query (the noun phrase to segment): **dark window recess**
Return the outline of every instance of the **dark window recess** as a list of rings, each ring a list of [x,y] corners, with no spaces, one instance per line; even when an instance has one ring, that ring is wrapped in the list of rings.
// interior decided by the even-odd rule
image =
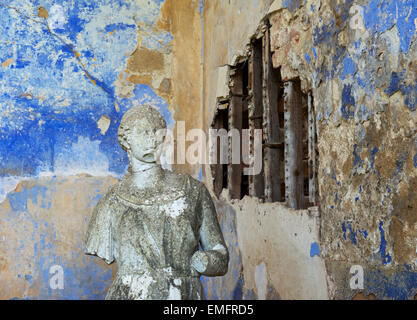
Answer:
[[[249,151],[250,157],[256,161],[261,161],[261,166],[262,168],[260,173],[256,175],[248,175],[248,193],[250,196],[257,197],[264,200],[265,177],[264,174],[264,152],[262,149],[262,159],[255,159],[255,138],[254,136],[255,130],[264,128],[263,127],[263,66],[262,61],[263,47],[262,39],[258,39],[252,43],[252,48],[250,56],[248,60],[248,123],[250,131],[250,135],[249,142],[250,140]],[[253,162],[252,166],[256,164]]]
[[[249,176],[244,174],[244,170],[249,167],[248,164],[250,148],[250,143],[247,135],[245,140],[245,136],[249,129],[249,108],[250,98],[248,94],[248,64],[246,63],[243,65],[242,74],[243,95],[242,100],[242,125],[240,134],[241,146],[241,170],[240,174],[241,176],[240,199],[242,199],[245,195],[249,195]]]
[[[223,128],[229,132],[228,143],[228,164],[212,165],[214,181],[214,191],[218,196],[223,188],[228,188],[231,199],[240,199],[247,195],[260,198],[267,202],[285,202],[294,209],[302,209],[317,204],[317,139],[312,92],[302,93],[300,79],[282,81],[279,69],[273,68],[268,27],[263,37],[252,42],[248,59],[230,70],[230,93],[229,100],[218,105],[212,128],[218,129]],[[262,159],[255,159],[255,129],[262,129]],[[244,169],[249,165],[254,166],[253,159],[262,162],[262,171],[256,175],[244,175]],[[232,158],[231,149],[238,150],[239,160]],[[245,139],[245,132],[249,132],[249,139]],[[238,138],[233,136],[238,131]]]
[[[227,102],[223,102],[218,105],[217,109],[217,113],[212,124],[211,128],[216,129],[218,134],[214,138],[213,143],[215,143],[216,150],[215,151],[216,153],[214,161],[214,164],[211,164],[211,167],[213,179],[213,188],[215,193],[218,197],[223,189],[228,187],[228,165],[227,150],[221,150],[222,143],[228,144],[228,138],[227,134],[228,130],[228,118],[229,106]],[[225,157],[227,161],[221,161]],[[223,152],[227,153],[224,155],[221,153]],[[223,138],[225,141],[221,142]],[[224,131],[220,131],[222,128]]]
[[[285,201],[284,158],[284,149],[285,151],[283,128],[283,122],[282,118],[283,114],[283,84],[280,77],[280,71],[273,68],[272,61],[272,55],[270,47],[270,42],[269,29],[267,29],[262,41],[263,75],[262,88],[263,86],[263,142],[264,164],[264,181],[265,185],[264,192],[265,201],[270,202]]]
[[[228,186],[229,194],[232,199],[241,199],[243,194],[245,193],[245,180],[243,177],[243,165],[242,156],[247,148],[245,144],[242,147],[242,131],[244,124],[244,117],[247,94],[247,72],[247,64],[245,63],[237,66],[230,74],[231,78],[230,85],[230,90],[231,94],[230,101],[229,124],[229,151]]]

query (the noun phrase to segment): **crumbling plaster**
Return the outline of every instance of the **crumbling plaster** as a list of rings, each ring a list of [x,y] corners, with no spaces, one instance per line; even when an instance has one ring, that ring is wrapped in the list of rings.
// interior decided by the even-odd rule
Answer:
[[[275,1],[268,10],[267,2],[258,3],[258,11],[248,6],[252,18],[233,30],[231,25],[242,12],[238,10],[220,11],[225,19],[211,21],[210,7],[205,13],[205,33],[223,28],[229,30],[216,38],[209,37],[205,44],[204,77],[206,126],[210,124],[215,111],[217,95],[213,88],[228,81],[216,78],[222,64],[234,65],[240,58],[231,59],[234,55],[245,58],[250,39],[262,32],[263,17],[269,19],[271,26],[271,40],[274,67],[279,68],[284,81],[300,77],[303,91],[312,91],[318,132],[320,215],[320,240],[321,258],[326,262],[329,298],[350,299],[360,291],[349,288],[350,266],[358,264],[365,270],[364,289],[365,294],[373,293],[379,299],[402,299],[413,298],[417,290],[416,273],[417,222],[416,195],[417,156],[416,121],[416,32],[417,5],[415,1],[308,1]],[[269,256],[265,252],[257,262],[242,259],[243,269],[253,269]],[[245,235],[255,242],[257,238],[269,234],[263,229]],[[245,275],[243,288],[253,288],[252,272]],[[243,258],[248,252],[237,232],[239,251]],[[236,228],[251,216],[239,215],[235,219]],[[283,294],[278,284],[275,288],[279,296]],[[288,222],[276,221],[275,228]],[[269,283],[280,274],[274,272]],[[210,172],[206,169],[209,184]],[[276,216],[282,209],[276,208]],[[286,276],[291,277],[291,270]]]
[[[199,114],[201,91],[200,79],[201,75],[202,1],[143,0],[127,1],[41,1],[21,0],[0,2],[0,14],[2,18],[1,36],[0,123],[0,219],[2,246],[0,265],[1,298],[34,299],[103,299],[111,280],[111,270],[93,257],[85,257],[82,252],[83,235],[89,215],[97,200],[115,180],[126,172],[128,160],[117,141],[117,129],[123,114],[135,104],[151,103],[160,110],[171,129],[179,121],[185,121],[190,128],[202,126]],[[55,264],[62,265],[65,277],[64,289],[49,288],[49,267]],[[200,167],[182,166],[181,170],[197,175]],[[51,204],[44,208],[44,200]]]
[[[416,171],[417,163],[416,122],[416,4],[415,0],[385,1],[373,0],[351,1],[310,0],[151,1],[79,1],[72,7],[44,0],[41,11],[32,0],[0,2],[0,13],[5,22],[2,27],[0,136],[1,245],[0,276],[2,298],[103,298],[112,273],[93,258],[80,261],[83,228],[94,204],[109,185],[126,170],[127,161],[117,143],[116,130],[122,114],[135,103],[154,102],[172,127],[179,120],[187,120],[187,127],[209,127],[215,110],[217,96],[222,95],[228,80],[223,67],[234,64],[247,56],[249,40],[261,33],[264,19],[268,18],[271,24],[274,67],[280,67],[283,80],[301,77],[303,90],[312,90],[318,131],[320,216],[304,211],[293,212],[281,204],[263,204],[247,197],[234,203],[223,194],[215,203],[231,256],[228,273],[224,278],[203,279],[207,298],[351,298],[359,291],[349,289],[350,267],[357,263],[365,269],[364,294],[374,293],[376,298],[404,299],[416,294]],[[48,266],[59,261],[74,279],[63,292],[48,289]],[[196,174],[200,168],[190,166],[177,169]],[[210,171],[207,165],[204,171],[207,186],[211,186]],[[16,262],[10,262],[5,252],[17,252]],[[61,234],[52,232],[51,221]],[[290,288],[289,279],[300,286]],[[303,236],[291,237],[290,230]]]
[[[0,230],[0,299],[103,299],[106,290],[117,270],[116,265],[109,266],[99,259],[83,255],[82,250],[82,245],[86,230],[88,221],[95,206],[103,193],[112,185],[118,181],[114,178],[100,177],[95,177],[87,175],[77,175],[66,177],[47,177],[19,183],[15,190],[8,194],[7,198],[0,206],[1,219]],[[55,265],[63,268],[63,289],[53,289],[50,285],[51,278],[57,273],[52,270]]]

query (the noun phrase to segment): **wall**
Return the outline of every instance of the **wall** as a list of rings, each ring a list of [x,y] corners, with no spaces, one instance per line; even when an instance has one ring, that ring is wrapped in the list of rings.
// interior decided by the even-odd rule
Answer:
[[[228,92],[226,67],[246,58],[250,37],[262,32],[264,17],[270,20],[274,67],[280,67],[282,79],[301,78],[303,91],[312,90],[318,131],[320,208],[294,211],[279,203],[265,204],[249,197],[236,201],[229,199],[225,190],[215,203],[231,256],[228,275],[220,278],[202,278],[207,298],[328,299],[347,299],[372,295],[379,299],[405,299],[414,297],[417,291],[416,258],[417,235],[416,204],[417,147],[416,130],[416,0],[402,0],[391,2],[372,0],[353,1],[301,0],[158,1],[35,1],[0,2],[1,27],[0,165],[0,297],[23,299],[102,299],[115,271],[96,258],[82,255],[82,239],[91,211],[104,191],[126,172],[127,160],[117,142],[116,132],[122,114],[136,103],[151,102],[158,106],[172,128],[183,119],[188,127],[209,128],[218,96]],[[65,285],[64,290],[52,290],[49,284],[53,264],[64,267]],[[361,265],[365,273],[363,290],[350,290],[351,265]],[[178,166],[177,170],[203,177],[210,189],[212,184],[209,166]]]
[[[242,296],[264,298],[266,293],[263,285],[261,291],[253,282],[259,270],[267,270],[267,288],[281,298],[320,298],[349,299],[360,293],[361,297],[371,294],[378,299],[412,299],[417,293],[416,263],[417,229],[415,194],[417,169],[416,108],[416,46],[415,35],[417,20],[417,1],[275,1],[268,10],[268,1],[255,1],[244,10],[242,1],[232,1],[205,7],[204,105],[206,126],[210,125],[216,104],[216,97],[221,96],[227,81],[227,76],[216,67],[236,64],[237,56],[246,56],[245,47],[262,26],[261,20],[264,16],[270,20],[274,68],[280,68],[283,81],[300,77],[304,93],[312,90],[318,131],[320,208],[318,221],[319,225],[320,263],[325,263],[325,269],[317,268],[314,274],[328,290],[324,295],[311,289],[317,283],[303,281],[304,274],[297,266],[304,263],[312,266],[314,258],[307,260],[308,242],[316,241],[316,237],[298,238],[285,237],[287,243],[282,252],[279,248],[282,234],[293,228],[303,228],[309,223],[303,220],[304,211],[292,212],[289,219],[278,219],[289,210],[277,205],[254,204],[254,210],[248,215],[246,209],[237,210],[231,215],[231,208],[244,208],[249,200],[245,198],[235,203],[223,198],[219,207],[224,220],[235,232],[228,236],[232,251],[243,262],[232,265],[232,272],[240,272]],[[359,264],[364,270],[364,289],[351,290],[349,283],[351,278],[350,267]],[[272,255],[267,248],[257,251],[256,258],[248,259],[255,252],[245,243],[258,243],[264,237],[277,249]],[[302,290],[295,292],[284,283],[287,277]],[[285,274],[273,267],[280,264],[291,266]],[[222,296],[232,297],[233,288],[223,287]],[[259,218],[256,214],[267,211],[272,218]],[[257,228],[254,219],[260,224],[268,221],[267,227]],[[293,246],[305,249],[302,253],[292,250]],[[211,36],[223,29],[227,30],[218,37]],[[206,168],[207,181],[211,183],[210,171]],[[239,232],[243,225],[251,232]],[[215,21],[216,14],[222,17]]]
[[[228,199],[227,191],[225,189],[217,202],[217,208],[231,256],[228,275],[221,278],[205,278],[206,295],[211,298],[230,299],[327,299],[328,295],[325,265],[318,250],[319,236],[319,220],[317,215],[306,210],[294,211],[279,203],[269,204],[260,203],[254,198],[246,197],[240,201]],[[228,78],[223,66],[233,65],[246,58],[250,39],[261,30],[261,21],[277,4],[272,1],[223,1],[221,2],[206,2],[204,9],[204,42],[203,79],[205,130],[210,126],[215,110],[217,97],[228,95]],[[205,166],[206,183],[212,188],[211,170]]]
[[[123,113],[135,104],[151,103],[158,107],[172,129],[178,121],[186,121],[193,126],[201,125],[199,117],[201,89],[201,17],[202,3],[195,1],[146,0],[124,1],[99,0],[87,1],[20,0],[0,3],[0,13],[2,20],[0,36],[0,87],[0,292],[0,299],[102,299],[115,271],[97,258],[82,254],[83,239],[88,220],[95,205],[104,192],[126,172],[128,161],[126,155],[117,142],[117,129]],[[52,290],[49,283],[54,274],[49,272],[53,265],[62,265],[65,279],[63,290]],[[200,168],[189,166],[181,169],[197,176]]]

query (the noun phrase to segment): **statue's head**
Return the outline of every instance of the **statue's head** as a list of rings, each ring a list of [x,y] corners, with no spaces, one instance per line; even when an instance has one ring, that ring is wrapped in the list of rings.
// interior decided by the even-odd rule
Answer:
[[[166,130],[166,122],[157,109],[149,105],[141,105],[130,108],[123,116],[118,131],[118,139],[122,148],[128,152],[129,158],[134,158],[146,163],[152,163],[156,162],[163,142],[164,131]]]

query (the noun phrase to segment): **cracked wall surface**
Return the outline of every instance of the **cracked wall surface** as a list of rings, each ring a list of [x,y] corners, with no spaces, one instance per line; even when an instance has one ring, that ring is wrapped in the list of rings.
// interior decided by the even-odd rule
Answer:
[[[326,264],[328,298],[350,299],[358,294],[384,299],[411,299],[417,293],[416,270],[417,225],[416,190],[417,159],[416,114],[416,46],[417,2],[408,0],[391,2],[374,0],[352,1],[307,1],[253,1],[244,9],[241,1],[207,4],[205,9],[204,104],[205,125],[209,127],[215,111],[216,99],[225,93],[217,94],[215,88],[227,85],[227,79],[218,79],[224,65],[234,65],[248,56],[250,39],[262,35],[262,26],[267,18],[271,26],[271,44],[273,52],[273,66],[280,69],[283,81],[300,78],[303,92],[312,91],[318,134],[319,167],[318,178],[320,203],[319,236],[320,259]],[[351,278],[350,267],[358,264],[364,268],[364,289],[351,290],[349,283]],[[253,270],[270,257],[267,251],[261,251],[258,261],[242,260],[242,269]],[[245,236],[256,242],[259,237],[267,236],[278,239],[267,227]],[[232,219],[236,226],[254,217],[244,215],[229,218],[228,210],[221,212],[225,219]],[[243,291],[253,289],[253,271],[242,278]],[[275,221],[275,232],[285,225],[290,228],[306,222]],[[241,258],[249,253],[237,231],[237,245]],[[279,296],[284,296],[287,290],[282,283],[272,286]],[[287,275],[297,281],[303,275],[291,267]],[[276,258],[277,265],[280,260],[289,261],[293,258],[289,246],[287,254]],[[277,271],[269,274],[267,284],[281,275]],[[212,36],[223,28],[228,31],[217,37]],[[211,172],[206,168],[207,182],[211,184]],[[244,22],[237,17],[244,15],[252,17]],[[275,214],[279,216],[282,209],[274,208]],[[256,297],[266,297],[263,292]]]
[[[6,200],[0,205],[1,220],[0,229],[0,299],[103,299],[105,292],[117,270],[117,265],[109,266],[101,259],[83,254],[81,245],[87,228],[87,224],[94,207],[104,192],[118,180],[113,178],[97,177],[86,175],[77,175],[66,177],[47,177],[19,183],[14,192],[9,193]],[[55,290],[50,286],[50,282],[55,272],[50,273],[51,267],[59,265],[63,268],[64,275],[63,290]]]
[[[0,298],[23,299],[102,299],[114,272],[99,259],[82,255],[82,234],[92,208],[106,189],[125,173],[128,159],[117,143],[117,128],[123,113],[135,104],[150,102],[158,107],[172,129],[178,121],[186,120],[186,128],[209,128],[215,111],[217,97],[227,94],[227,67],[247,58],[249,40],[263,33],[265,18],[270,21],[274,68],[279,68],[283,81],[300,78],[303,91],[312,91],[317,127],[319,155],[319,210],[290,210],[283,204],[265,204],[248,197],[240,201],[230,201],[225,192],[215,201],[223,232],[231,254],[228,274],[220,278],[202,278],[207,299],[346,299],[368,297],[379,299],[407,299],[415,296],[417,289],[416,257],[417,237],[416,187],[417,175],[416,103],[417,50],[416,45],[417,4],[416,0],[383,1],[379,0],[343,1],[319,0],[249,0],[211,1],[184,0],[86,1],[16,1],[0,2],[0,14],[4,22],[0,27],[0,72]],[[51,290],[49,268],[58,263],[67,271],[64,291]],[[364,289],[352,290],[349,285],[351,265],[361,265],[364,270]],[[212,185],[210,168],[197,166],[176,166],[176,170],[203,177],[210,189]]]
[[[199,112],[201,92],[200,79],[201,75],[202,1],[190,1],[152,0],[118,1],[104,0],[94,1],[14,0],[0,2],[0,13],[2,20],[0,39],[0,87],[0,229],[1,249],[0,298],[35,299],[103,299],[112,274],[111,269],[100,262],[98,258],[86,257],[82,252],[83,234],[89,214],[101,195],[109,186],[126,173],[129,160],[117,141],[117,131],[122,115],[134,105],[148,103],[155,105],[166,119],[169,128],[175,128],[176,121],[185,121],[192,127],[200,126]],[[55,264],[63,266],[65,281],[63,290],[51,290],[49,268]],[[196,166],[185,166],[180,169],[197,176],[200,168]]]

